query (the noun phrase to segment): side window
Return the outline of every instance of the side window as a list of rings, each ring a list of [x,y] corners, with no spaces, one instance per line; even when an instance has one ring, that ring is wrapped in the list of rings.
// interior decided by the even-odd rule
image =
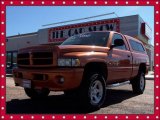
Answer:
[[[121,35],[117,34],[114,34],[113,38],[112,39],[112,44],[111,42],[112,46],[114,44],[114,40],[119,39],[123,39]],[[118,46],[114,48],[118,49],[127,50],[125,43],[123,46]]]
[[[133,40],[129,40],[131,46],[133,50],[141,52],[145,52],[145,50],[141,43],[137,42]]]
[[[141,45],[143,44],[138,43],[138,47],[139,51],[144,52],[145,52],[145,50],[143,46]]]

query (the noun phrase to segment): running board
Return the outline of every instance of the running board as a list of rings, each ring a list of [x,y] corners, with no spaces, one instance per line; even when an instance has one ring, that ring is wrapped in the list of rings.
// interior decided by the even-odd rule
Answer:
[[[112,84],[111,85],[107,85],[106,89],[107,88],[109,88],[121,86],[126,84],[130,84],[130,81],[129,80],[124,82]]]

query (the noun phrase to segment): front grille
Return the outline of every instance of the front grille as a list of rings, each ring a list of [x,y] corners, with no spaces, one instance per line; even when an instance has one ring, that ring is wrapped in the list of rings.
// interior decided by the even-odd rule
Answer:
[[[53,53],[51,52],[44,52],[46,53],[39,52],[35,52],[37,53],[32,53],[33,58],[52,58],[53,57]]]
[[[20,65],[29,65],[30,64],[29,57],[28,59],[24,59],[18,60],[17,64],[18,63]]]
[[[33,65],[47,65],[52,64],[53,60],[50,58],[45,59],[41,58],[43,59],[33,59]]]
[[[42,65],[52,65],[53,63],[53,52],[31,52],[29,53],[21,53],[17,55],[17,62],[19,66],[28,65],[28,67],[31,66],[37,65],[35,66]]]
[[[17,57],[20,58],[29,58],[29,53],[26,53],[22,54],[18,54]]]

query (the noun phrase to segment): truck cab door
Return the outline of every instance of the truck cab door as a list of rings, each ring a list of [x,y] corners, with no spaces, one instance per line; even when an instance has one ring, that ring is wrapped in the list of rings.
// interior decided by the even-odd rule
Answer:
[[[125,42],[124,43],[122,46],[116,46],[110,49],[108,53],[108,59],[107,57],[108,63],[107,62],[108,69],[108,83],[119,82],[125,81],[129,79],[130,79],[132,70],[132,56],[130,51],[129,48],[128,44],[124,37],[120,34],[116,33],[114,33],[112,38],[111,45],[113,45],[115,40],[117,39],[121,39]]]

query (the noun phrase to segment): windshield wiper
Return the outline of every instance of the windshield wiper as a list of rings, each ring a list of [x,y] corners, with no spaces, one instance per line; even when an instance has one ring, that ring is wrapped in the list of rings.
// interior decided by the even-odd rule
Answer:
[[[73,45],[85,45],[87,44],[82,44],[78,43],[80,44],[70,44]]]

